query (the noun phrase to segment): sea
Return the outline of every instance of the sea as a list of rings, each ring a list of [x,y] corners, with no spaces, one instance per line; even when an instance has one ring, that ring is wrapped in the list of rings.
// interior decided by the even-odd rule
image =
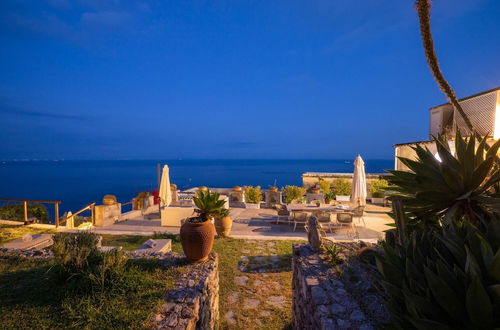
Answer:
[[[13,161],[0,161],[0,198],[47,200],[61,200],[60,212],[76,211],[92,202],[100,203],[104,194],[114,194],[120,203],[129,201],[140,191],[151,191],[157,187],[157,164],[167,164],[170,169],[170,179],[180,190],[200,186],[219,188],[248,185],[260,185],[264,190],[274,185],[281,187],[288,185],[302,185],[301,174],[307,172],[353,172],[353,160],[339,159],[306,160],[288,159],[207,160],[197,159],[178,159],[176,160],[105,160]],[[365,168],[367,173],[383,173],[385,169],[393,169],[394,160],[365,159]],[[52,213],[52,205],[47,205],[50,213]],[[6,203],[0,201],[0,205]]]

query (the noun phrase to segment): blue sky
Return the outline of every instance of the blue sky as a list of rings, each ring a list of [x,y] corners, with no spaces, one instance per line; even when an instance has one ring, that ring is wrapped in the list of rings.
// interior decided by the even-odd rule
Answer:
[[[412,1],[392,0],[223,1],[1,0],[0,9],[0,159],[31,158],[51,159],[264,158],[354,158],[358,152],[366,158],[392,158],[392,144],[428,138],[428,108],[445,102],[426,65],[418,32],[418,23]],[[432,29],[444,73],[461,97],[500,86],[499,54],[500,2],[496,0],[436,0],[433,9]]]

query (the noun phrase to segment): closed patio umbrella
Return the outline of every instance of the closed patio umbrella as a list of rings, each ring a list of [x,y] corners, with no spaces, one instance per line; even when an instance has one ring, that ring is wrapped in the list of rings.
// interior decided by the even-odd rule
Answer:
[[[160,185],[159,190],[159,200],[160,198],[159,204],[160,210],[165,207],[167,207],[171,204],[172,200],[172,195],[170,187],[169,170],[168,166],[164,165],[161,177]]]
[[[361,206],[366,204],[367,191],[365,169],[364,162],[359,154],[354,163],[354,170],[353,177],[351,198],[351,202],[356,203],[356,205]]]

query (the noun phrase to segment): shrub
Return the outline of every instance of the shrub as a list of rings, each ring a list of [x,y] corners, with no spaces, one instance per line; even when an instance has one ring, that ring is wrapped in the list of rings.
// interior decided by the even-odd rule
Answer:
[[[434,138],[440,160],[436,159],[432,152],[419,146],[414,149],[418,157],[414,160],[399,158],[412,172],[390,171],[393,175],[389,179],[397,193],[390,198],[402,200],[402,209],[396,210],[397,239],[383,243],[384,256],[376,258],[382,284],[387,294],[386,304],[402,328],[433,329],[490,329],[500,327],[500,229],[498,184],[500,180],[499,160],[497,153],[500,146],[500,139],[486,151],[486,139],[475,135],[469,138],[462,138],[458,130],[455,140],[456,155],[452,154],[447,141],[443,137]],[[476,140],[480,141],[476,148]]]
[[[99,235],[89,232],[81,232],[77,233],[57,233],[54,237],[54,243],[52,247],[54,258],[55,267],[53,270],[58,280],[74,281],[80,287],[85,288],[89,286],[103,290],[111,287],[120,282],[124,272],[127,259],[122,251],[114,250],[107,252],[100,252],[97,247]]]
[[[349,180],[342,178],[341,178],[334,180],[334,181],[332,185],[333,191],[334,191],[336,196],[339,195],[349,195],[351,194],[352,186],[351,182]]]
[[[499,248],[500,238],[498,224],[495,222],[497,235],[485,236],[473,225],[468,222],[458,223],[454,222],[438,230],[415,230],[404,244],[392,246],[384,242],[384,258],[378,258],[377,263],[382,279],[382,285],[388,295],[386,305],[403,328],[432,329],[491,329],[500,327],[500,252]]]
[[[0,219],[5,220],[24,221],[24,204],[12,204],[10,205],[0,206]],[[28,204],[28,218],[34,217],[38,219],[42,223],[48,223],[48,213],[46,207],[42,204]]]
[[[323,193],[326,194],[330,192],[331,186],[330,182],[327,181],[323,179],[320,179],[319,181],[319,185]]]
[[[193,223],[200,222],[204,222],[208,220],[212,217],[217,216],[224,205],[225,201],[220,199],[220,194],[216,193],[212,193],[208,188],[206,191],[200,189],[197,192],[195,197],[192,198],[196,207],[195,212],[198,216],[196,217],[188,218],[188,221]]]
[[[336,265],[342,262],[341,253],[345,252],[344,251],[344,248],[334,243],[332,244],[326,244],[322,246],[323,252],[327,257],[328,262],[332,265]]]
[[[295,186],[288,185],[283,188],[283,192],[285,196],[285,200],[287,204],[299,201],[299,202],[302,201],[303,197],[304,196],[306,192],[306,188]]]
[[[245,201],[248,203],[253,203],[257,204],[261,202],[262,198],[261,187],[259,186],[254,187],[250,186],[245,186],[244,189],[245,197]]]
[[[456,156],[451,152],[448,142],[442,136],[434,139],[440,160],[436,158],[432,152],[419,146],[413,148],[417,155],[415,160],[400,158],[403,163],[409,168],[411,172],[397,171],[388,171],[393,174],[387,178],[395,187],[390,189],[397,192],[397,197],[403,200],[413,224],[424,224],[437,225],[459,219],[465,219],[475,224],[481,219],[487,220],[491,218],[489,214],[500,211],[498,196],[500,196],[494,189],[500,181],[500,169],[497,165],[500,160],[497,155],[500,145],[500,139],[486,151],[486,138],[473,137],[466,139],[461,137],[458,129],[455,141]],[[480,139],[479,145],[476,146],[476,139]]]
[[[379,179],[371,182],[369,186],[369,191],[372,197],[379,198],[384,197],[384,194],[385,190],[388,186],[388,181],[383,179]]]

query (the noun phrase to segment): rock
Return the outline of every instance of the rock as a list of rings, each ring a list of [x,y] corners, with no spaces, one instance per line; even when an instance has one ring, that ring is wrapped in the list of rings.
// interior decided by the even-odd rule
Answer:
[[[337,324],[339,328],[343,329],[347,329],[351,328],[351,323],[349,321],[341,319],[337,319]]]
[[[271,296],[267,299],[267,303],[272,306],[280,308],[284,308],[285,301],[285,297],[283,296]]]
[[[321,287],[317,286],[313,286],[311,289],[311,295],[314,302],[314,303],[318,305],[327,304],[329,299],[326,293]]]
[[[309,276],[307,277],[306,278],[306,284],[309,286],[314,286],[319,285],[319,283],[318,278],[310,276]]]
[[[271,312],[267,310],[262,311],[260,312],[260,316],[264,317],[268,317],[271,316]]]
[[[225,313],[224,318],[227,322],[227,323],[232,325],[236,323],[236,318],[234,312],[231,310],[229,310],[229,311]]]
[[[253,309],[257,307],[260,303],[261,302],[257,299],[249,298],[245,298],[243,304],[243,309]]]
[[[350,320],[355,321],[362,321],[366,319],[365,315],[364,314],[360,309],[357,309],[353,311],[352,312],[350,315]]]
[[[233,292],[228,296],[228,300],[229,304],[234,304],[238,302],[239,294],[238,292]]]
[[[332,304],[331,307],[331,312],[334,314],[341,314],[346,312],[346,308],[343,306],[339,304]]]
[[[235,279],[234,280],[236,285],[245,286],[247,283],[249,278],[246,276],[237,276],[233,278]]]

